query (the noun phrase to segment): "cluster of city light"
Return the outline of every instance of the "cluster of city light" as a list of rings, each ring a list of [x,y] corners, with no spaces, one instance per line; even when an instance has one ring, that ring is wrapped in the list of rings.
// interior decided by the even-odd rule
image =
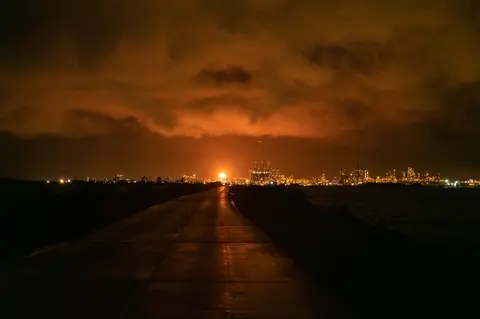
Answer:
[[[465,181],[456,181],[452,182],[442,179],[439,173],[431,175],[427,172],[423,173],[417,173],[411,166],[401,171],[398,177],[395,169],[388,171],[385,176],[371,177],[368,169],[360,169],[360,167],[350,172],[345,169],[340,171],[340,175],[328,180],[323,172],[320,177],[306,178],[295,178],[292,176],[286,176],[282,174],[277,170],[273,169],[269,161],[260,161],[254,163],[253,167],[250,171],[250,179],[240,178],[233,178],[230,183],[240,185],[290,185],[292,184],[306,186],[353,186],[373,183],[408,184],[434,185],[450,187],[470,186],[468,187],[480,186],[480,182],[472,179]]]
[[[112,178],[100,178],[85,177],[82,181],[87,183],[102,184],[113,184],[118,183],[118,184],[155,183],[204,183],[204,184],[213,182],[209,179],[203,178],[199,178],[196,180],[181,179],[177,180],[170,180],[168,177],[164,179],[160,179],[160,177],[156,179],[152,179],[145,176],[139,179],[119,178],[118,175]],[[44,180],[48,184],[54,183],[59,184],[67,184],[72,183],[72,179],[61,178],[56,180]]]
[[[72,182],[72,180],[71,179],[67,179],[61,178],[56,182],[59,184],[68,184]],[[44,181],[48,184],[49,184],[53,181],[48,180]]]
[[[459,186],[460,182],[458,181],[451,182],[447,179],[446,178],[445,183],[446,186],[455,187]]]
[[[459,181],[460,180],[451,181],[448,179],[442,179],[439,174],[431,175],[427,172],[423,174],[416,173],[413,168],[409,167],[405,170],[401,170],[398,179],[395,169],[388,171],[385,176],[370,177],[368,170],[359,168],[348,173],[346,169],[340,171],[339,176],[328,180],[323,172],[319,177],[307,178],[297,178],[281,174],[278,169],[274,169],[268,161],[255,162],[253,169],[250,172],[250,178],[237,177],[231,178],[223,171],[218,173],[216,180],[223,184],[246,185],[288,185],[317,186],[353,186],[371,183],[383,183],[437,185],[448,187],[475,187],[480,186],[480,180],[476,180],[472,179]],[[206,178],[195,175],[182,175],[181,179],[173,181],[168,178],[163,179],[159,177],[153,180],[145,176],[138,180],[129,179],[124,177],[123,174],[118,174],[111,179],[107,178],[101,179],[86,177],[85,182],[104,183],[135,183],[139,182],[146,183],[210,183],[216,181]],[[61,185],[72,183],[72,179],[61,178],[53,182]],[[46,180],[47,184],[53,183],[50,180]]]
[[[181,182],[184,183],[197,184],[202,183],[204,184],[209,183],[212,181],[209,179],[204,177],[198,176],[195,174],[191,175],[182,175]]]
[[[448,179],[444,181],[446,185],[452,187],[467,186],[472,187],[476,187],[480,186],[480,180],[471,179],[467,180],[451,182]]]

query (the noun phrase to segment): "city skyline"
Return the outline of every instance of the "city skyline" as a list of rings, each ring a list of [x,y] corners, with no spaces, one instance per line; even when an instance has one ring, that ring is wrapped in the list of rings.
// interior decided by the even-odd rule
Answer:
[[[421,171],[415,169],[414,167],[394,168],[388,170],[382,174],[374,173],[369,169],[358,164],[356,168],[345,168],[339,169],[334,173],[327,174],[324,170],[320,170],[319,173],[308,176],[299,176],[279,169],[270,161],[266,160],[254,161],[251,168],[243,174],[235,174],[222,170],[212,175],[208,175],[193,173],[183,173],[179,176],[160,175],[149,175],[135,176],[118,173],[113,176],[99,175],[78,176],[70,174],[64,174],[59,177],[45,178],[39,180],[58,181],[63,184],[66,180],[70,181],[74,180],[95,181],[158,181],[178,181],[190,183],[195,183],[219,181],[237,181],[241,183],[254,184],[269,184],[270,181],[274,181],[279,184],[294,183],[298,180],[307,180],[311,183],[316,184],[320,184],[330,182],[347,185],[352,184],[359,184],[371,182],[382,183],[396,183],[433,182],[437,183],[446,180],[461,180],[465,181],[472,180],[477,180],[475,176],[471,176],[466,178],[457,178],[454,176],[443,175],[439,172]]]

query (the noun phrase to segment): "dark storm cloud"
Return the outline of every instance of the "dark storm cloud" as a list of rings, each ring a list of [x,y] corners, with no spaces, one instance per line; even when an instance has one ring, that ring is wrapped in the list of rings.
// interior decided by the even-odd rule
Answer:
[[[248,105],[255,101],[244,97],[232,94],[225,94],[227,95],[202,97],[197,99],[193,99],[183,107],[193,112],[206,113],[204,112],[210,113],[214,112],[218,109],[230,108],[232,105],[244,109],[248,109]]]
[[[245,84],[249,83],[252,79],[252,74],[240,67],[232,66],[222,69],[203,69],[198,73],[197,78],[203,81],[212,81],[219,84],[227,84],[232,83]]]
[[[223,119],[233,116],[234,132],[280,134],[279,129],[271,130],[272,122],[278,128],[283,120],[301,122],[315,113],[327,116],[303,124],[304,131],[295,128],[295,123],[286,123],[282,135],[337,137],[345,130],[352,130],[348,113],[336,112],[339,100],[352,100],[370,106],[367,118],[378,121],[394,121],[412,109],[435,108],[436,96],[423,89],[423,84],[443,75],[455,82],[476,80],[479,66],[475,58],[479,45],[474,41],[477,22],[470,9],[476,5],[469,1],[406,1],[402,5],[391,2],[365,1],[360,5],[356,2],[270,0],[221,2],[210,0],[157,1],[145,0],[57,1],[51,0],[40,4],[35,1],[5,1],[2,13],[3,48],[0,64],[14,73],[17,79],[2,78],[8,86],[15,86],[17,97],[23,89],[33,90],[31,101],[21,101],[28,107],[66,111],[71,108],[96,108],[106,104],[109,112],[131,113],[152,130],[166,134],[196,134],[197,129],[181,121],[162,121],[163,116],[153,115],[165,113],[171,118],[178,118],[189,104],[213,102],[210,107]],[[169,101],[168,113],[151,104],[136,100]],[[228,105],[234,112],[217,103],[217,97],[237,95]],[[235,84],[249,84],[242,92],[223,84]],[[64,126],[51,119],[50,132]],[[264,122],[247,120],[258,115],[263,114]],[[357,121],[356,125],[371,125],[366,121]],[[260,127],[241,127],[251,122]],[[247,106],[242,103],[244,99],[254,102]],[[214,130],[212,134],[233,133]],[[205,82],[213,86],[209,89],[204,87]],[[200,131],[209,131],[207,127],[201,126]],[[199,82],[191,81],[192,73]]]
[[[0,101],[4,101],[8,99],[11,95],[8,89],[4,88],[5,87],[0,87]]]
[[[415,0],[393,1],[367,0],[322,1],[306,0],[134,0],[44,0],[5,0],[0,5],[0,129],[16,135],[58,134],[65,136],[89,136],[116,132],[129,123],[159,136],[181,136],[264,135],[318,139],[328,143],[362,143],[378,150],[386,149],[395,134],[396,145],[419,145],[411,148],[430,153],[440,149],[475,158],[471,143],[480,138],[478,130],[478,83],[480,79],[480,26],[478,0]]]
[[[118,45],[125,37],[140,36],[150,25],[151,21],[158,20],[158,15],[151,16],[151,10],[157,6],[155,2],[142,0],[137,1],[121,0],[71,0],[67,1],[55,0],[36,1],[32,0],[4,0],[0,6],[0,35],[2,39],[2,49],[0,53],[0,66],[11,69],[63,67],[72,63],[81,68],[97,68],[118,49]]]
[[[479,123],[480,115],[480,82],[458,84],[450,87],[443,90],[442,108],[438,113],[436,118],[424,124],[424,129],[430,142],[436,144],[439,148],[442,147],[453,153],[460,163],[467,163],[470,165],[476,165],[480,160],[480,153],[477,146],[480,135],[480,127]]]
[[[31,109],[27,107],[20,107],[12,109],[11,110],[2,116],[0,118],[0,125],[4,127],[13,126],[14,126],[19,123],[23,122],[33,115]]]
[[[87,134],[95,134],[111,132],[122,132],[127,131],[131,133],[141,127],[142,127],[136,118],[129,116],[122,118],[113,118],[108,115],[97,112],[84,110],[72,110],[67,115],[65,121],[67,125],[66,132],[74,135],[81,136]]]
[[[341,106],[342,106],[346,116],[352,121],[358,123],[356,122],[361,122],[364,117],[368,114],[369,110],[369,106],[364,104],[362,101],[350,100],[346,100],[341,102]]]
[[[316,64],[322,67],[331,68],[337,71],[352,72],[357,72],[366,75],[376,72],[381,69],[386,62],[387,58],[387,50],[381,44],[373,42],[352,42],[354,43],[336,44],[315,44],[313,48],[310,51],[304,52],[305,57],[312,63]]]

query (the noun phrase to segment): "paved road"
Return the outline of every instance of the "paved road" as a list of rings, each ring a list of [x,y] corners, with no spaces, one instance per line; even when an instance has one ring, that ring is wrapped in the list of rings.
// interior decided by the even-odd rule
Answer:
[[[192,195],[157,206],[91,234],[75,242],[62,245],[35,255],[12,267],[2,270],[2,302],[7,303],[0,309],[0,317],[8,318],[190,318],[337,318],[341,316],[335,304],[318,291],[309,286],[308,281],[294,265],[263,233],[235,211],[228,199],[227,189],[223,187],[203,193]]]

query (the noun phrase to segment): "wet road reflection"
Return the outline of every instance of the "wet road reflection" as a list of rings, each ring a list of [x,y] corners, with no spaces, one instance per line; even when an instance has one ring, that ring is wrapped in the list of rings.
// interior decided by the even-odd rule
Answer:
[[[8,310],[16,318],[44,315],[49,317],[90,318],[324,318],[337,318],[342,317],[334,302],[311,286],[299,269],[259,230],[247,220],[237,213],[229,202],[226,188],[222,187],[205,193],[187,196],[177,201],[155,207],[60,249],[29,259],[10,272],[11,283],[7,296]]]

